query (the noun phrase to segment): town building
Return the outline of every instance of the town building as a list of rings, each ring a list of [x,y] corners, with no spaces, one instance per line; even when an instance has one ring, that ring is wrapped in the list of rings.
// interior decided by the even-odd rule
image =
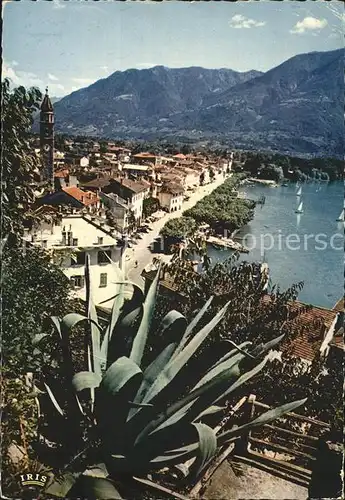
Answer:
[[[179,183],[170,182],[163,185],[158,193],[158,199],[161,207],[166,209],[170,212],[178,211],[182,209],[182,205],[184,197],[184,189]]]
[[[37,205],[42,206],[42,205],[57,206],[68,206],[80,209],[87,209],[88,212],[93,212],[95,213],[102,208],[102,204],[98,194],[91,191],[85,191],[76,186],[73,185],[68,187],[63,187],[59,190],[48,194],[42,197],[37,200]]]
[[[56,209],[48,206],[48,210],[53,216],[51,222],[42,222],[39,227],[33,229],[25,235],[25,240],[30,244],[44,248],[51,254],[52,261],[60,267],[66,276],[70,279],[75,297],[86,300],[85,271],[85,263],[87,255],[90,260],[90,270],[93,298],[96,305],[114,296],[117,288],[114,284],[118,279],[118,269],[121,252],[121,248],[117,246],[117,240],[110,228],[106,226],[104,222],[94,217],[73,213],[61,215]],[[103,305],[111,308],[111,301]],[[41,207],[41,210],[47,211],[47,207]]]

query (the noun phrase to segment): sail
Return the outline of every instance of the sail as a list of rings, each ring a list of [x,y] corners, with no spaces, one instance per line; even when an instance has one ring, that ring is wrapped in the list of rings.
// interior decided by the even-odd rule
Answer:
[[[299,211],[299,212],[303,210],[303,202],[300,202],[300,203],[297,210]]]
[[[302,187],[300,187],[297,192],[297,196],[301,196],[302,192]]]
[[[344,209],[343,209],[337,220],[338,221],[344,221]]]

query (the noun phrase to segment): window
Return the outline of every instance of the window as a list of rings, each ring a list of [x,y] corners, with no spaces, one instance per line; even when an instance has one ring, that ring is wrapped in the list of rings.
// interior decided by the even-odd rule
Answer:
[[[78,246],[78,239],[77,238],[73,238],[72,243],[73,246]]]
[[[101,245],[103,244],[103,237],[98,237],[98,244]]]
[[[106,250],[108,251],[99,251],[98,254],[97,258],[98,264],[107,264],[111,261],[108,260],[111,259],[111,250]]]
[[[84,252],[77,252],[75,256],[73,256],[71,260],[72,260],[72,265],[84,265],[85,263],[86,253]]]
[[[83,288],[84,288],[84,277],[82,276],[72,276],[71,279],[72,288],[76,289]]]
[[[106,287],[107,285],[107,273],[101,273],[100,276],[100,282],[99,287]]]

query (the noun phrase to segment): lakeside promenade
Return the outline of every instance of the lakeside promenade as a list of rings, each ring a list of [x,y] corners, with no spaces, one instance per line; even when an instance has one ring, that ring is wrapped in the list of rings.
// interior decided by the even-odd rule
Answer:
[[[196,203],[209,194],[223,183],[227,177],[223,174],[219,174],[212,183],[197,188],[195,192],[191,194],[190,199],[184,202],[181,210],[174,212],[168,213],[160,219],[150,224],[151,231],[143,234],[143,238],[139,240],[137,244],[132,248],[128,248],[125,255],[126,261],[126,268],[129,279],[140,286],[143,286],[143,280],[141,274],[146,266],[151,263],[154,257],[158,257],[167,262],[170,260],[171,256],[160,253],[153,253],[150,246],[159,235],[161,230],[168,220],[180,217],[184,211],[194,206]],[[139,265],[135,265],[136,261]]]

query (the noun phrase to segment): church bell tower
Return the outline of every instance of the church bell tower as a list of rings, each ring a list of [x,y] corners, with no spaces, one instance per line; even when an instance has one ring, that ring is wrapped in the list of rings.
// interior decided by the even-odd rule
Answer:
[[[42,179],[49,183],[50,189],[54,189],[54,113],[52,104],[48,94],[48,88],[47,86],[45,95],[41,105],[40,118],[40,144],[41,154],[44,170]]]

